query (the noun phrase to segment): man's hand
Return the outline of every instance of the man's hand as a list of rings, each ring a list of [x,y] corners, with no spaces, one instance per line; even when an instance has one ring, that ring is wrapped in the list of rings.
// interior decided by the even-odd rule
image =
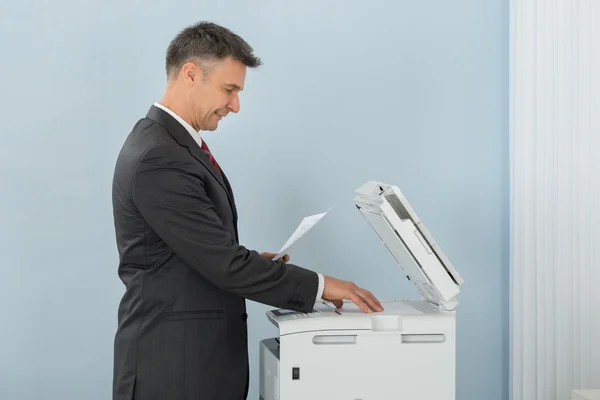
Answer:
[[[276,253],[264,252],[260,254],[265,258],[273,260],[272,259],[277,255]],[[287,254],[280,258],[285,262],[287,262],[290,260],[290,256]]]
[[[327,276],[324,276],[324,288],[322,298],[333,303],[338,308],[342,307],[344,299],[350,300],[356,304],[363,312],[368,313],[372,311],[381,312],[383,308],[380,302],[368,291],[359,287],[351,282],[341,280]]]

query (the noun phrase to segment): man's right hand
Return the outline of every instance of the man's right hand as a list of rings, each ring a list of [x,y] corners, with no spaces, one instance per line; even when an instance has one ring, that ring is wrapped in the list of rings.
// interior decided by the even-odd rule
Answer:
[[[351,282],[341,280],[327,276],[324,276],[324,287],[322,297],[324,300],[332,302],[337,308],[341,308],[343,304],[344,299],[350,300],[356,304],[363,312],[368,313],[372,311],[381,312],[383,308],[379,301],[368,291],[359,287]]]

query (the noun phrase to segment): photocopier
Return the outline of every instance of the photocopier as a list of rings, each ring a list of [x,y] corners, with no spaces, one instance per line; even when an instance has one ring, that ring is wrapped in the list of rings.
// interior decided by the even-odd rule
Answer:
[[[455,315],[462,279],[425,227],[398,187],[371,180],[356,190],[355,203],[357,208],[374,230],[409,279],[421,293],[421,300],[380,300],[384,308],[382,312],[365,313],[353,303],[347,302],[339,309],[329,302],[317,303],[311,313],[304,313],[283,309],[269,310],[266,317],[279,329],[279,337],[261,340],[259,351],[260,375],[259,390],[260,400],[455,400]]]

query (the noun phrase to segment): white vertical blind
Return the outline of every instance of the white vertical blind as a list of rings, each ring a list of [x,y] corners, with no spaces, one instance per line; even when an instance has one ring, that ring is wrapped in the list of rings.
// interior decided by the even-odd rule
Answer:
[[[512,400],[568,400],[572,389],[589,388],[600,389],[600,0],[510,0],[510,109],[511,299],[510,392]]]

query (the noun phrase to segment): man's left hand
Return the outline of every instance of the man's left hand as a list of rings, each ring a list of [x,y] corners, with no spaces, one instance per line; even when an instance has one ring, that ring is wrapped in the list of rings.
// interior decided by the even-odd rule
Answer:
[[[260,255],[268,259],[272,259],[278,254],[276,253],[264,252]],[[280,259],[287,263],[290,259],[290,256],[287,254],[286,254]]]

